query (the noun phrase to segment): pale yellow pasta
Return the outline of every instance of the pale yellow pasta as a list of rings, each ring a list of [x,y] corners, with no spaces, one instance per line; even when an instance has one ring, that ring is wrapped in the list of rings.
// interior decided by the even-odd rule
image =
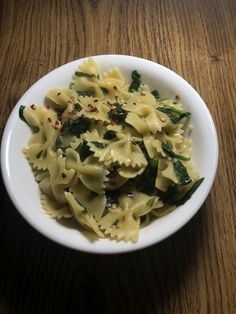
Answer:
[[[139,230],[152,222],[154,218],[166,215],[187,200],[196,188],[194,183],[198,184],[199,176],[191,160],[192,142],[186,135],[185,128],[191,113],[184,111],[181,102],[171,99],[162,99],[156,91],[151,92],[150,87],[141,83],[140,75],[136,71],[132,71],[132,82],[127,84],[120,69],[115,67],[102,72],[96,62],[90,57],[77,67],[68,88],[53,88],[46,96],[46,106],[33,105],[20,109],[20,117],[32,128],[33,133],[27,145],[22,149],[30,164],[41,191],[41,201],[44,211],[54,219],[71,218],[101,238],[106,237],[117,240],[137,242],[139,237]]]

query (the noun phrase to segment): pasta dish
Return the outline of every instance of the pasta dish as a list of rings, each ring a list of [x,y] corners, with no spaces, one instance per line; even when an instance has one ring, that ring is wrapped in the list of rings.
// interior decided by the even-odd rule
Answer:
[[[127,85],[119,68],[112,68],[104,73],[100,72],[99,67],[93,59],[89,58],[75,72],[69,87],[50,90],[46,96],[45,105],[32,104],[26,107],[21,106],[19,112],[20,118],[26,122],[32,129],[33,134],[23,151],[30,164],[41,191],[41,199],[42,207],[47,214],[56,219],[69,218],[74,219],[83,227],[95,233],[99,237],[108,237],[118,240],[137,242],[140,228],[152,222],[152,220],[167,214],[178,206],[184,204],[192,195],[203,180],[195,170],[191,158],[191,140],[188,136],[191,113],[184,110],[179,96],[174,99],[160,97],[158,90],[151,90],[142,80],[141,74],[134,70],[131,74],[131,81]]]

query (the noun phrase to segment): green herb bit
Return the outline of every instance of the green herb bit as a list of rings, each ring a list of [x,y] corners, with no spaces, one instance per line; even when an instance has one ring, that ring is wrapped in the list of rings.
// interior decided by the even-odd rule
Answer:
[[[55,143],[56,149],[64,149],[63,139],[63,135],[59,135],[56,139]]]
[[[183,111],[173,107],[174,108],[167,106],[169,107],[161,107],[157,108],[157,110],[166,114],[174,124],[175,124],[182,120],[183,118],[188,117],[192,114],[189,112],[183,112]]]
[[[170,156],[170,157],[175,158],[180,160],[184,160],[187,161],[191,159],[189,157],[185,157],[181,155],[177,154],[172,150],[173,146],[171,142],[169,141],[165,142],[167,143],[162,143],[162,145],[161,145],[164,152]]]
[[[142,189],[146,194],[151,195],[155,190],[155,182],[158,170],[158,159],[154,159],[156,158],[152,159],[148,159],[148,164],[145,169],[143,173],[139,176],[137,178],[137,184],[142,187]]]
[[[103,94],[106,95],[109,93],[108,89],[101,87]]]
[[[102,149],[106,148],[107,146],[107,144],[95,141],[90,142],[93,143],[97,148]]]
[[[146,159],[149,160],[150,158],[147,151],[143,141],[139,143],[138,144],[138,145],[142,151]]]
[[[160,94],[159,94],[158,90],[154,90],[150,93],[156,98],[154,99],[159,99],[160,98]]]
[[[78,119],[74,120],[71,119],[69,120],[67,125],[63,131],[57,138],[55,142],[56,146],[56,149],[60,149],[59,148],[63,149],[65,148],[63,142],[63,137],[68,134],[77,136],[78,137],[89,129],[90,123],[89,119],[85,117],[79,117]]]
[[[117,206],[119,205],[119,201],[120,191],[118,190],[107,190],[106,192],[105,190],[106,198],[106,203],[105,208],[107,209],[112,207],[112,205],[116,205]]]
[[[109,140],[115,139],[116,137],[117,132],[112,130],[108,130],[104,135],[103,138]]]
[[[81,161],[83,162],[86,158],[92,154],[92,152],[90,150],[89,146],[87,145],[87,141],[84,141],[77,147],[76,151],[79,153]]]
[[[153,198],[150,198],[146,204],[147,205],[151,207],[152,207],[156,199],[156,197],[151,197]]]
[[[87,96],[94,96],[94,94],[95,94],[93,90],[81,91],[83,90],[76,90],[76,91],[79,97],[80,96],[84,97]]]
[[[118,103],[114,104],[115,108],[112,108],[108,113],[109,118],[114,122],[120,124],[124,127],[129,126],[129,125],[125,120],[127,116],[128,112],[123,109],[122,110],[122,105]]]
[[[89,119],[85,117],[79,117],[78,119],[74,120],[69,120],[68,126],[67,126],[63,132],[65,135],[65,132],[70,134],[73,135],[79,136],[84,133],[89,129],[90,123]]]
[[[162,200],[166,203],[173,205],[177,204],[176,203],[177,187],[176,183],[175,185],[173,185],[169,186],[166,192],[164,192],[162,196]]]
[[[176,205],[182,205],[191,198],[191,197],[201,184],[203,182],[204,178],[205,177],[203,177],[199,179],[195,182],[194,183],[190,189],[183,195],[183,197],[176,202]]]
[[[21,120],[27,123],[27,122],[24,116],[24,110],[26,107],[22,105],[21,105],[19,109],[19,116]]]
[[[80,112],[82,110],[82,106],[78,103],[77,103],[75,104],[74,105],[74,110]]]
[[[135,70],[134,70],[131,75],[133,81],[132,82],[129,87],[129,92],[137,91],[139,89],[141,82],[141,75]]]
[[[184,165],[183,165],[181,161],[177,160],[178,161],[173,162],[174,170],[175,174],[176,174],[179,184],[183,185],[187,185],[188,184],[192,181],[188,174],[187,170]]]
[[[97,78],[97,75],[95,74],[91,74],[83,72],[77,71],[75,73],[76,76],[81,77],[96,78]]]

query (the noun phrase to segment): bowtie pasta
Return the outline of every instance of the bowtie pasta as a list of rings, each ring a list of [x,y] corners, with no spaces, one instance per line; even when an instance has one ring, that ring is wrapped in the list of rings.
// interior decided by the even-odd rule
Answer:
[[[184,110],[179,97],[175,99],[161,98],[157,90],[150,91],[149,87],[141,82],[141,75],[135,70],[131,73],[131,84],[126,84],[122,74],[118,68],[111,69],[104,73],[100,72],[99,67],[93,59],[89,58],[75,71],[69,88],[56,88],[48,92],[45,106],[34,104],[28,107],[20,106],[19,116],[32,128],[33,134],[23,151],[31,166],[41,191],[41,204],[46,213],[55,219],[68,218],[74,219],[82,226],[97,234],[98,237],[108,237],[118,240],[137,242],[140,228],[149,223],[153,218],[163,216],[188,200],[203,180],[194,169],[191,159],[191,141],[187,136],[188,123],[191,113]]]

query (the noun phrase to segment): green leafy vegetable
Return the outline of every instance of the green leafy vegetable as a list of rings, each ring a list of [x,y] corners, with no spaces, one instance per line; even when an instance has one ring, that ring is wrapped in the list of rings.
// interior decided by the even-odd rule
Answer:
[[[159,90],[154,90],[150,93],[157,99],[161,98],[160,97],[160,95],[158,91]]]
[[[117,132],[112,130],[108,130],[104,135],[103,138],[109,140],[115,139],[116,137]]]
[[[97,78],[97,75],[95,74],[91,74],[83,72],[77,71],[75,73],[76,76],[81,77],[96,78]]]
[[[147,205],[151,207],[152,207],[156,199],[156,197],[151,197],[153,198],[150,198],[146,204]]]
[[[55,143],[56,149],[63,149],[64,148],[63,139],[63,135],[61,135],[63,134],[59,135],[56,139]]]
[[[176,108],[168,106],[164,106],[166,107],[158,107],[157,110],[166,114],[171,120],[174,124],[178,123],[180,121],[185,117],[188,117],[192,114],[189,112],[185,112]]]
[[[108,89],[101,87],[102,90],[104,95],[107,95],[109,93]]]
[[[181,185],[186,185],[190,183],[192,181],[188,174],[187,170],[180,160],[175,160],[177,161],[173,162],[174,170],[177,177],[178,181]]]
[[[125,127],[125,126],[129,126],[129,124],[127,124],[125,120],[127,116],[128,112],[123,109],[122,108],[121,104],[117,103],[113,105],[116,107],[114,108],[112,108],[108,113],[109,118],[114,122],[120,124]]]
[[[166,192],[162,193],[162,197],[161,197],[164,202],[172,205],[176,204],[177,187],[176,183],[175,185],[173,185],[169,186]]]
[[[173,147],[171,143],[169,142],[165,142],[167,143],[162,143],[162,145],[161,145],[164,152],[170,156],[170,157],[179,159],[180,160],[190,160],[190,158],[186,157],[183,156],[175,153],[172,149]]]
[[[143,141],[141,142],[139,142],[138,145],[142,151],[146,159],[149,160],[150,157],[149,156]]]
[[[76,91],[79,96],[84,96],[82,97],[89,96],[94,96],[95,92],[92,90],[83,91],[81,90],[76,90]]]
[[[82,106],[78,103],[77,103],[75,104],[74,105],[74,110],[80,112],[82,110]]]
[[[183,197],[176,202],[176,205],[182,205],[187,201],[190,199],[193,194],[201,184],[203,182],[204,178],[201,178],[197,180],[192,186],[183,196]]]
[[[81,161],[83,162],[86,158],[92,154],[92,152],[90,150],[89,146],[87,145],[87,141],[84,141],[77,147],[76,151],[79,153]]]
[[[25,118],[23,112],[24,114],[24,110],[26,107],[21,105],[19,109],[19,116],[21,120],[27,123],[26,119]]]
[[[129,92],[137,91],[140,86],[141,82],[141,75],[135,70],[134,70],[131,75],[133,81],[132,82],[129,87]]]
[[[88,118],[82,117],[77,118],[79,119],[73,120],[70,119],[68,123],[61,134],[57,137],[56,142],[56,146],[57,150],[59,148],[63,149],[65,148],[63,142],[63,137],[68,134],[77,136],[78,137],[82,134],[86,132],[89,128],[90,122]]]
[[[107,190],[105,191],[106,197],[106,203],[105,208],[107,209],[112,207],[112,205],[114,205],[118,206],[119,204],[119,198],[120,194],[119,190]]]
[[[100,149],[105,149],[103,148],[107,147],[107,144],[95,141],[90,142],[93,143],[96,147]]]
[[[143,192],[150,195],[155,191],[155,182],[157,174],[158,168],[158,159],[154,158],[148,160],[148,163],[143,173],[138,177],[137,178],[137,184],[142,187]]]

